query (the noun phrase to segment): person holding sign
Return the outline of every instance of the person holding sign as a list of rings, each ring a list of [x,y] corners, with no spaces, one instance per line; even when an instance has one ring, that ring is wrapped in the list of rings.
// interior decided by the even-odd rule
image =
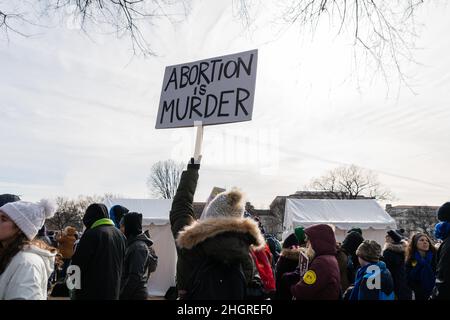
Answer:
[[[338,300],[340,297],[340,273],[336,257],[336,241],[333,229],[328,225],[320,224],[306,228],[304,231],[307,237],[307,250],[306,255],[301,255],[299,260],[300,274],[300,279],[298,283],[291,287],[291,293],[296,300]]]
[[[170,215],[171,228],[176,244],[178,257],[177,264],[176,282],[179,298],[187,300],[210,299],[214,300],[225,299],[239,300],[246,298],[246,289],[256,272],[250,254],[250,246],[263,249],[265,242],[256,222],[250,219],[243,218],[244,210],[242,195],[239,191],[235,190],[219,193],[209,204],[202,220],[195,220],[192,205],[198,179],[198,171],[200,167],[200,156],[197,161],[192,158],[187,168],[182,174],[176,194],[173,200]]]
[[[197,126],[197,134],[194,156],[181,176],[180,182],[173,200],[170,215],[171,229],[176,243],[178,258],[177,263],[176,282],[179,298],[192,300],[201,299],[245,299],[256,272],[250,253],[250,247],[261,250],[265,245],[265,240],[255,221],[243,217],[244,212],[243,197],[239,191],[233,190],[217,194],[208,205],[200,220],[194,218],[193,199],[198,179],[198,171],[200,167],[203,126],[245,121],[250,121],[252,116],[256,76],[257,50],[253,50],[235,54],[166,67],[155,128],[160,129]]]

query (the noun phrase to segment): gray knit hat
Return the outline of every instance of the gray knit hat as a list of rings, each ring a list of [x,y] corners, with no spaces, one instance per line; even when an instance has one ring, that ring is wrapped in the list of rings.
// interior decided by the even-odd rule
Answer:
[[[381,247],[376,241],[370,240],[364,240],[359,246],[356,251],[356,255],[361,258],[369,262],[378,262],[381,256]]]
[[[219,193],[209,204],[205,211],[204,218],[222,218],[233,217],[238,218],[243,217],[244,212],[243,195],[239,190],[233,189],[232,191]]]

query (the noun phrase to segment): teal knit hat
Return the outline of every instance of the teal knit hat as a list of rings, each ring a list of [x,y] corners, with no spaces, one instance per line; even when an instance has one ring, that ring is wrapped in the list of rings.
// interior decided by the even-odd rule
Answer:
[[[304,227],[300,226],[294,229],[294,231],[296,238],[297,238],[300,245],[304,244],[306,241],[306,235],[305,237]]]

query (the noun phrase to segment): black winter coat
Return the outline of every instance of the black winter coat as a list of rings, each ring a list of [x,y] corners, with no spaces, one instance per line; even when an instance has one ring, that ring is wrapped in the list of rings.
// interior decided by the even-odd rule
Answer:
[[[386,243],[385,248],[383,252],[383,260],[385,263],[392,276],[394,285],[394,291],[395,295],[398,300],[412,300],[412,292],[407,283],[406,271],[405,264],[405,254],[406,246],[404,243],[396,244]]]
[[[74,291],[72,297],[77,300],[115,300],[119,299],[120,287],[120,283],[126,247],[126,240],[123,234],[113,225],[101,225],[85,231],[78,244],[75,252],[72,258],[72,265],[76,265],[80,267],[81,275],[81,289]]]
[[[437,253],[436,281],[433,295],[433,299],[442,300],[450,300],[450,237],[447,237],[440,246]]]
[[[148,275],[148,267],[150,262],[149,251],[149,247],[154,243],[144,234],[139,234],[138,236],[128,239],[127,242],[128,246],[126,251],[122,276],[120,299],[123,300],[146,300],[148,295],[147,291]]]
[[[275,299],[280,300],[292,300],[292,296],[289,285],[286,284],[286,281],[282,281],[283,276],[287,273],[293,272],[298,267],[300,250],[299,248],[295,249],[291,249],[283,248],[275,268],[275,272],[276,290]]]

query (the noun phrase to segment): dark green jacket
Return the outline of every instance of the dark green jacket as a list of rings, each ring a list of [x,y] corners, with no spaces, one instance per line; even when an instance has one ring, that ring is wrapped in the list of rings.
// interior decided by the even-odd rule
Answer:
[[[256,271],[249,253],[250,246],[263,247],[265,242],[256,222],[250,219],[242,218],[214,218],[202,220],[195,220],[192,204],[198,178],[198,169],[188,169],[182,173],[180,183],[172,204],[170,219],[172,231],[176,244],[178,256],[176,281],[178,290],[189,290],[190,279],[194,271],[207,256],[225,263],[241,262],[244,274],[248,282],[252,280]]]

